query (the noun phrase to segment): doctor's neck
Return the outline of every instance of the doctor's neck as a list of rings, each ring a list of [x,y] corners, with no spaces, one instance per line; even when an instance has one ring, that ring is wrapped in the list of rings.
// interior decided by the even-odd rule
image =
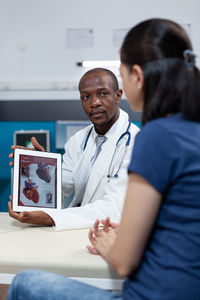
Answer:
[[[109,113],[107,113],[107,117],[106,119],[105,116],[103,121],[101,118],[99,120],[93,121],[94,127],[97,134],[101,135],[105,135],[114,124],[115,124],[119,117],[119,109],[117,109],[114,115],[113,114],[111,118],[109,115],[108,117]]]

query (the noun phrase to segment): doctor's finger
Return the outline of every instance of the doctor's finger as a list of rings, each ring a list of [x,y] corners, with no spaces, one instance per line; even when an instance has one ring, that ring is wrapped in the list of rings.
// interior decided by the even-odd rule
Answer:
[[[23,146],[17,145],[12,145],[11,148],[12,150],[19,149],[29,149],[33,150],[34,149]]]
[[[12,160],[10,163],[9,161],[9,166],[13,166],[14,164],[14,162]]]
[[[11,201],[9,201],[8,204],[8,211],[10,216],[12,216],[12,211],[13,213],[12,208],[12,206],[11,208],[12,204]],[[10,200],[12,200],[12,196],[8,197],[10,198]]]
[[[32,148],[28,148],[23,146],[16,145],[12,145],[11,148],[13,150],[17,149],[21,149],[34,150]],[[11,159],[14,159],[14,152],[12,152],[7,156]],[[14,161],[10,161],[9,164],[11,166],[15,165],[14,164]]]
[[[12,200],[12,196],[10,196],[10,199],[11,201],[8,202],[8,212],[11,217],[15,219],[19,220],[19,214],[13,211],[12,208],[12,201],[11,203]]]
[[[12,152],[8,155],[9,159],[13,159],[14,157],[14,152]],[[10,161],[9,164],[11,166],[13,166],[14,165],[14,161]]]
[[[36,138],[34,136],[31,138],[31,142],[35,149],[36,150],[40,151],[45,152],[45,151],[44,147],[40,145]]]
[[[9,157],[11,160],[14,156],[14,153],[12,151],[9,155]]]

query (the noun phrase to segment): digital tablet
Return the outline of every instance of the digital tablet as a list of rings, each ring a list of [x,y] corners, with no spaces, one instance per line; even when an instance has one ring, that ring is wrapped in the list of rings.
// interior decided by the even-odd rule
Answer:
[[[26,211],[42,210],[44,211],[61,209],[61,154],[47,152],[43,152],[31,150],[19,149],[15,149],[14,156],[13,188],[13,199],[12,204],[13,210],[17,212]]]

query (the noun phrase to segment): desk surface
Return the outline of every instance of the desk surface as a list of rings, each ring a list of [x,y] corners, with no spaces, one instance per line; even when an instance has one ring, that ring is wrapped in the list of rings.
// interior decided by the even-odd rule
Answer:
[[[43,227],[23,224],[13,219],[6,213],[0,213],[0,273],[15,274],[20,271],[26,269],[40,269],[71,277],[86,277],[97,278],[120,279],[117,275],[100,256],[89,254],[85,246],[89,244],[88,235],[88,229],[65,231],[56,231],[51,227]]]

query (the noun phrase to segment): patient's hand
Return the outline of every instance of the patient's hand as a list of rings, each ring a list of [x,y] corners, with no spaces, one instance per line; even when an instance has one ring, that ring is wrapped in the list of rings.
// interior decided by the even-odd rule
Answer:
[[[109,217],[108,216],[105,220],[101,220],[101,222],[103,225],[103,229],[106,233],[107,232],[111,229],[115,229],[116,234],[117,233],[119,228],[119,223],[111,222]]]
[[[44,147],[40,145],[35,137],[32,137],[31,140],[31,142],[34,147],[35,148],[30,148],[18,145],[12,145],[11,148],[13,150],[17,149],[16,148],[20,149],[35,150],[44,152],[45,151]],[[14,152],[13,152],[9,154],[9,158],[12,159],[14,158]],[[11,166],[15,165],[14,164],[13,160],[8,164]]]
[[[96,221],[92,230],[91,228],[88,235],[91,245],[86,246],[90,254],[98,254],[102,256],[108,263],[110,259],[109,257],[117,235],[116,228],[115,229],[106,224],[107,228],[105,228],[105,223],[103,229],[99,228],[100,222],[101,221],[97,220]],[[107,223],[109,221],[110,223],[110,218],[106,218],[105,222]]]
[[[21,222],[22,223],[26,223],[40,225],[50,226],[55,225],[53,220],[49,215],[42,211],[35,211],[29,212],[25,211],[23,212],[17,213],[13,211],[11,206],[11,202],[12,201],[8,202],[8,211],[10,216],[15,219]],[[12,200],[12,196],[10,196],[11,201]]]
[[[119,229],[119,224],[117,223],[111,222],[109,217],[108,216],[105,220],[101,220],[101,222],[97,219],[94,224],[93,229],[90,229],[89,232],[88,236],[91,243],[91,245],[87,245],[87,247],[88,251],[92,254],[99,254],[106,259],[107,254],[106,254],[113,244],[115,240],[117,233]],[[101,225],[102,223],[103,227]]]

